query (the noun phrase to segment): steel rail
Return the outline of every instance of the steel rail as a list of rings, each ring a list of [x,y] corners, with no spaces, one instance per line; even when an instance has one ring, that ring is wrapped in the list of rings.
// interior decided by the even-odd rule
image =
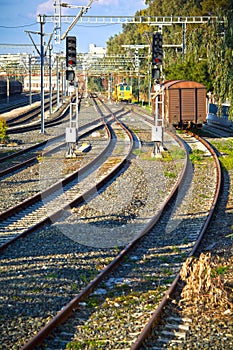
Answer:
[[[7,124],[13,126],[9,126],[7,130],[7,134],[12,134],[19,133],[26,130],[27,131],[39,129],[41,128],[41,124],[40,121],[33,122],[26,125],[22,125],[22,120],[19,122],[13,123],[9,123],[10,120],[21,119],[25,116],[29,115],[29,117],[23,120],[23,122],[33,119],[34,117],[38,115],[37,113],[40,109],[40,107],[35,107],[29,111],[24,113],[19,116],[6,120]],[[68,114],[68,113],[70,106],[70,102],[74,96],[71,96],[70,99],[60,106],[58,110],[54,113],[52,114],[56,115],[51,119],[45,121],[45,126],[49,127],[54,126],[60,123],[60,120],[63,120]],[[82,95],[79,99],[79,107],[82,99]],[[50,103],[48,101],[46,105]]]
[[[38,148],[38,149],[44,146],[49,142],[52,142],[65,137],[65,134],[61,134],[61,135],[53,137],[45,141],[43,141],[32,146],[9,155],[0,159],[2,161],[6,161],[14,158],[21,155],[21,154],[25,154],[25,152],[29,152],[34,150]],[[4,176],[20,169],[36,161],[37,157],[38,156],[34,156],[29,159],[25,161],[8,168],[1,171],[0,172],[0,177]],[[99,123],[101,123],[101,118],[99,118],[95,120],[95,121],[87,123],[79,128],[79,131],[83,131],[88,128],[90,128],[89,130],[81,134],[80,137],[84,137],[90,133],[94,131],[103,126],[104,125]],[[63,143],[55,147],[51,150],[42,153],[42,157],[50,154],[65,144],[65,142],[63,142]]]
[[[186,157],[184,169],[176,183],[173,189],[168,196],[161,206],[160,210],[158,212],[148,223],[141,231],[136,238],[133,239],[116,257],[113,261],[92,280],[87,286],[60,311],[57,314],[51,321],[40,330],[38,334],[37,334],[23,346],[21,350],[30,350],[34,349],[37,345],[41,344],[52,331],[73,314],[79,303],[87,297],[106,276],[115,268],[121,263],[124,258],[140,241],[142,237],[146,235],[157,222],[159,219],[163,211],[173,197],[174,197],[178,190],[180,184],[186,172],[187,167],[188,155],[186,150]],[[182,145],[180,140],[178,138],[177,140],[181,146]],[[124,126],[128,132],[130,131]],[[120,125],[122,123],[118,121]],[[125,161],[127,158],[125,156]]]
[[[40,108],[42,107],[38,106],[39,107],[35,106],[37,107],[32,107],[29,111],[21,113],[14,117],[7,118],[7,120],[6,120],[9,127],[13,127],[13,126],[18,124],[22,122],[23,121],[24,122],[30,120],[36,116],[40,113]],[[45,105],[47,107],[48,107],[50,103],[48,99]],[[54,95],[52,99],[54,105],[56,97]],[[24,119],[23,118],[27,117],[28,118]],[[20,121],[22,119],[24,120]]]
[[[60,189],[63,186],[67,184],[77,177],[84,173],[93,166],[93,164],[97,162],[107,152],[110,145],[111,133],[109,129],[105,123],[106,130],[108,135],[109,141],[107,145],[103,151],[93,160],[80,169],[68,176],[64,179],[55,183],[47,189],[38,193],[35,195],[27,199],[15,206],[8,209],[0,214],[0,222],[17,213],[35,203],[40,201],[40,200]],[[2,245],[0,247],[0,251],[4,250],[10,245],[17,240],[21,238],[26,236],[32,232],[48,223],[60,216],[62,212],[71,206],[83,201],[83,197],[79,196],[77,199],[69,203],[64,206],[59,210],[55,211],[55,212],[23,232],[17,235]]]
[[[56,327],[67,319],[73,312],[81,300],[85,299],[91,292],[95,287],[113,268],[119,264],[122,259],[127,253],[129,249],[124,249],[121,254],[118,255],[116,259],[112,262],[100,273],[74,298],[46,325],[32,338],[22,347],[22,350],[34,349],[34,347],[42,342]],[[128,151],[119,164],[116,165],[112,171],[108,174],[92,188],[86,192],[84,197],[87,198],[88,196],[93,194],[93,190],[95,191],[99,189],[108,183],[111,179],[115,177],[118,172],[123,168],[132,152],[134,147],[134,141],[133,136],[129,130],[118,120],[118,123],[125,131],[129,137],[130,141],[130,146]],[[81,204],[83,200],[83,196],[81,196],[69,205],[71,206]],[[100,113],[99,105],[97,108]],[[54,217],[56,220],[57,212]],[[65,207],[60,210],[67,209]]]
[[[38,122],[32,123],[25,125],[20,126],[20,125],[13,126],[8,128],[7,130],[7,134],[14,134],[19,133],[23,131],[28,131],[40,129],[41,126],[39,120]],[[68,115],[69,111],[69,107],[70,107],[69,103],[67,103],[61,108],[63,108],[62,113],[59,113],[59,115],[54,117],[52,120],[46,120],[45,122],[45,126],[50,127],[56,125],[63,119]]]
[[[219,197],[222,184],[222,175],[221,166],[218,158],[214,150],[208,142],[199,136],[189,132],[189,134],[195,137],[209,150],[213,157],[216,165],[217,173],[217,182],[214,196],[209,213],[203,225],[197,240],[194,245],[188,257],[194,256],[201,242],[211,220],[215,210]],[[178,273],[173,282],[165,294],[162,300],[159,305],[154,312],[151,318],[138,337],[135,343],[131,346],[130,350],[139,350],[148,336],[150,335],[153,329],[156,325],[160,319],[165,306],[167,305],[171,297],[174,293],[180,280],[180,273]]]
[[[105,127],[107,131],[109,140],[108,144],[102,152],[92,161],[85,165],[85,166],[64,179],[54,184],[44,191],[40,192],[33,196],[25,200],[21,203],[15,206],[10,208],[4,212],[0,214],[0,221],[4,220],[18,212],[39,201],[57,190],[60,190],[61,186],[63,186],[70,182],[78,176],[80,176],[90,169],[90,168],[102,158],[104,154],[106,154],[110,146],[111,137],[111,133],[105,121],[103,121]],[[128,158],[128,154],[119,164],[115,166],[111,173],[104,178],[84,194],[81,195],[76,198],[63,206],[60,210],[57,210],[44,219],[35,224],[23,232],[18,234],[7,242],[0,246],[0,251],[2,251],[15,241],[29,234],[39,228],[52,221],[56,220],[60,216],[63,211],[78,204],[83,203],[84,199],[86,199],[103,186],[122,169]],[[129,155],[132,151],[133,145],[133,139],[131,135],[128,130],[125,130],[129,136],[131,145],[130,146]]]

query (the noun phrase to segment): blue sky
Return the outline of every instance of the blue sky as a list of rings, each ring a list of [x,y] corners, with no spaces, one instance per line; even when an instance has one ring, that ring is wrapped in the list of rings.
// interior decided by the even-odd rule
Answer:
[[[40,31],[40,26],[37,22],[37,14],[54,15],[54,0],[1,0],[0,7],[0,54],[11,52],[11,53],[24,52],[32,52],[33,48],[29,49],[26,45],[21,47],[13,48],[10,46],[3,47],[3,44],[33,44],[25,31],[36,32]],[[121,31],[121,25],[82,25],[80,24],[75,26],[69,34],[77,36],[78,51],[83,52],[87,52],[89,48],[91,42],[97,46],[105,46],[106,40],[111,36]],[[144,0],[95,0],[88,11],[87,15],[94,16],[125,16],[134,15],[136,11],[145,8]],[[63,2],[74,5],[87,5],[90,0],[64,0]],[[62,14],[76,16],[80,9],[66,9],[62,8]],[[51,33],[53,29],[53,24],[47,22],[44,27],[45,34]],[[61,45],[54,45],[54,51],[57,52],[64,49],[64,40]],[[40,35],[32,34],[34,41],[39,45],[40,39]],[[62,34],[65,32],[70,23],[62,23]],[[49,38],[45,36],[45,42]]]

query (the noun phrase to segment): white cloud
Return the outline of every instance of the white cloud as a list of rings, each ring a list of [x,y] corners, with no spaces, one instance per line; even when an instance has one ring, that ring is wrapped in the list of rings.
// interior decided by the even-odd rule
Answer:
[[[96,2],[100,5],[102,6],[104,5],[108,6],[109,5],[113,6],[112,5],[116,6],[119,5],[119,0],[97,0]]]
[[[37,10],[37,14],[42,14],[40,15],[46,14],[50,14],[54,12],[54,0],[48,0],[38,5]]]
[[[109,12],[109,11],[113,10],[113,8],[119,13],[125,12],[125,16],[129,10],[134,11],[138,10],[145,7],[144,0],[127,0],[127,2],[124,1],[126,0],[96,0],[92,3],[91,10],[89,11],[97,10],[98,6],[102,7],[102,11],[105,10]],[[50,15],[54,13],[54,0],[47,0],[38,5],[37,10],[37,15],[42,14],[40,15],[46,14]],[[89,2],[89,0],[65,0],[63,1],[71,5],[86,6]],[[68,13],[73,14],[75,10],[76,12],[78,11],[73,9],[73,10],[65,8],[62,8],[62,14],[66,14]],[[114,14],[114,10],[112,14],[113,16]]]

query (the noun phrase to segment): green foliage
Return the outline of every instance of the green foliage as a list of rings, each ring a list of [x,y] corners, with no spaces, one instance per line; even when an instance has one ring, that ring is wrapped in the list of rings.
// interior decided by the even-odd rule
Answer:
[[[172,172],[166,171],[164,171],[164,176],[170,178],[175,178],[176,176],[176,174]]]
[[[190,159],[192,163],[196,163],[201,161],[203,158],[204,152],[200,150],[196,149],[198,150],[193,150],[193,151],[190,155]]]
[[[101,77],[90,77],[88,83],[88,88],[89,86],[90,90],[95,91],[104,91],[103,80],[102,81]]]
[[[215,268],[211,270],[211,277],[215,278],[216,277],[220,275],[222,275],[228,271],[229,270],[229,266],[219,266],[215,267]]]
[[[222,156],[219,157],[220,163],[221,161],[222,167],[226,170],[232,170],[233,168],[233,140],[228,140],[222,143],[218,142],[215,142],[213,143],[218,150],[218,151],[222,153]]]
[[[165,79],[185,79],[197,81],[203,84],[207,87],[207,91],[211,91],[219,105],[227,99],[231,102],[231,106],[233,106],[233,34],[232,26],[233,20],[233,11],[232,0],[146,0],[145,4],[149,7],[136,13],[137,16],[217,16],[219,21],[209,21],[209,23],[197,24],[187,24],[185,33],[186,37],[186,41],[185,52],[182,54],[181,48],[170,48],[166,47],[164,50],[165,54],[163,66],[163,74]],[[121,53],[126,56],[134,57],[135,51],[123,48],[122,45],[131,44],[150,44],[154,28],[145,24],[128,24],[123,25],[122,32],[110,38],[107,44],[108,53],[118,54]],[[147,95],[150,83],[150,56],[146,47],[144,50],[140,50],[140,54],[145,57],[140,59],[140,73],[143,77],[140,81],[140,93]],[[176,45],[182,43],[183,31],[181,25],[163,26],[163,40],[165,44],[172,44]],[[137,80],[134,80],[133,83],[136,95],[138,90]],[[233,120],[233,107],[230,109],[230,116]],[[130,65],[127,70],[130,72]]]
[[[1,118],[0,119],[0,142],[4,142],[3,143],[7,141],[8,137],[7,136],[7,125],[5,120]]]
[[[228,157],[224,156],[219,158],[220,161],[223,168],[228,171],[233,169],[233,157],[232,155],[230,156],[226,156]]]

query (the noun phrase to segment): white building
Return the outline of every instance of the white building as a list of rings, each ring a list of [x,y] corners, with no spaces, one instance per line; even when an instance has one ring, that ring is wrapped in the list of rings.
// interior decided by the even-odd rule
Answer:
[[[103,58],[104,54],[105,56],[107,51],[106,48],[102,47],[98,47],[94,44],[92,42],[89,46],[89,54],[97,55],[101,57],[102,56]]]

